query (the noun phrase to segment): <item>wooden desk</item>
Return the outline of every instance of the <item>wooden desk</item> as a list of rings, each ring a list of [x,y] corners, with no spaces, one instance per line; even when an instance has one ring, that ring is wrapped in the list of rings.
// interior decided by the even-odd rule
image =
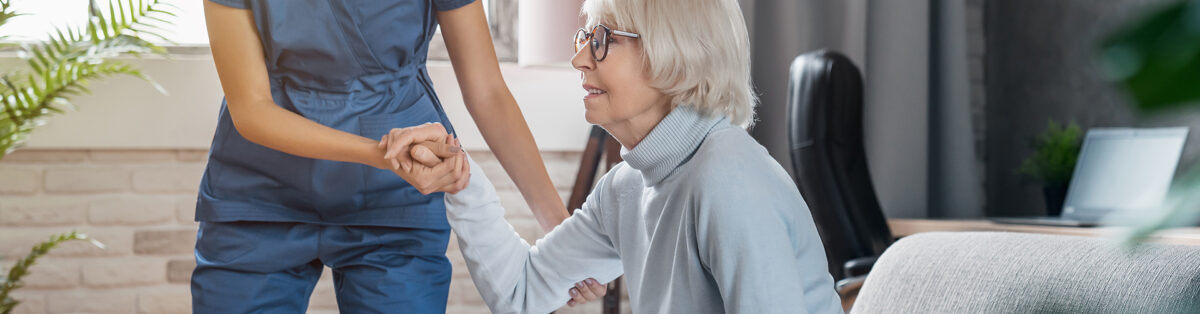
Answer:
[[[1000,224],[985,220],[944,220],[922,219],[888,219],[888,224],[894,236],[901,237],[923,232],[991,231],[1017,232],[1051,234],[1098,237],[1116,237],[1121,235],[1123,229],[1116,227],[1070,227]],[[1200,245],[1200,228],[1195,227],[1162,230],[1149,238],[1151,242],[1163,243],[1193,245]]]

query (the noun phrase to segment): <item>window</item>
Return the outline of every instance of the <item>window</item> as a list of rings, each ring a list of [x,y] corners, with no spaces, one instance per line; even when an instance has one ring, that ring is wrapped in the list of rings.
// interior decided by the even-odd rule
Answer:
[[[482,0],[487,17],[497,56],[501,62],[515,62],[517,58],[517,22],[518,0]],[[448,60],[448,55],[439,28],[430,44],[428,59],[433,60]]]
[[[89,0],[13,0],[12,4],[15,11],[26,15],[10,19],[3,29],[5,35],[10,35],[9,41],[42,41],[58,27],[81,27],[86,24]],[[174,41],[176,45],[185,46],[207,45],[207,34],[204,25],[203,2],[194,0],[165,0],[165,2],[176,7],[163,6],[177,14],[172,25],[160,25],[164,30],[163,35]],[[100,10],[108,14],[108,1],[100,0],[96,2]],[[160,38],[157,42],[164,43]],[[154,42],[155,38],[148,38]]]
[[[86,23],[89,0],[13,0],[12,4],[15,11],[26,14],[12,19],[1,29],[10,41],[36,41],[43,40],[50,34],[54,33],[56,27],[80,27]],[[175,43],[169,45],[172,51],[188,51],[185,49],[174,49],[178,46],[191,47],[207,47],[208,40],[203,13],[203,0],[163,0],[176,7],[171,10],[177,14],[172,25],[160,25],[166,30],[162,33]],[[487,15],[497,54],[501,61],[516,61],[517,0],[482,0]],[[431,43],[429,60],[449,60],[439,31]],[[107,14],[109,1],[105,0],[95,1],[100,9]],[[161,40],[156,40],[160,43],[167,44]],[[207,49],[202,49],[203,53],[207,53]]]

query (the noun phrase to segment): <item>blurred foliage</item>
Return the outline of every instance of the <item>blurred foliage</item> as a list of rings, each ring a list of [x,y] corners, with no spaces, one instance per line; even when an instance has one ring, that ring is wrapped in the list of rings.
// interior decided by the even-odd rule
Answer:
[[[42,124],[47,115],[75,108],[68,98],[91,92],[87,87],[90,80],[116,75],[131,75],[149,81],[162,92],[161,88],[131,64],[110,59],[123,54],[166,53],[165,49],[146,40],[149,36],[166,40],[159,25],[171,23],[166,19],[174,14],[161,8],[170,5],[159,0],[112,0],[106,13],[101,11],[94,0],[89,3],[87,24],[81,27],[58,27],[44,42],[21,45],[19,53],[28,65],[27,69],[5,69],[0,79],[0,159],[21,145],[34,128]],[[11,0],[0,0],[0,32],[7,21],[22,15],[11,8]],[[17,45],[6,42],[6,46]]]
[[[25,275],[29,274],[29,268],[34,265],[37,259],[49,252],[49,250],[64,242],[75,240],[85,240],[90,242],[97,247],[104,248],[103,244],[89,237],[85,234],[74,232],[64,234],[54,235],[48,240],[33,247],[28,255],[21,259],[8,271],[6,276],[0,278],[3,282],[0,285],[0,314],[10,314],[20,302],[11,297],[11,293],[23,286],[21,280]]]
[[[1168,109],[1181,109],[1200,105],[1200,0],[1183,0],[1169,3],[1131,21],[1102,43],[1100,52],[1102,65],[1110,79],[1123,87],[1132,98],[1137,109],[1151,113],[1162,112]],[[1131,245],[1142,242],[1159,230],[1172,227],[1195,225],[1200,215],[1200,167],[1193,167],[1176,180],[1160,211],[1155,212],[1134,226],[1125,237],[1126,243]]]
[[[1102,42],[1101,58],[1105,72],[1110,78],[1126,88],[1138,109],[1149,112],[1189,105],[1195,105],[1200,98],[1200,0],[1188,0],[1171,3],[1133,21]]]

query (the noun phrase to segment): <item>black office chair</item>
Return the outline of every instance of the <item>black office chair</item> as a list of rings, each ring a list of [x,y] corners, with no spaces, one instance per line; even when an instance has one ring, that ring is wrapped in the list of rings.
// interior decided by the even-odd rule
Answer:
[[[789,148],[796,182],[812,213],[828,257],[830,272],[838,283],[839,292],[845,287],[860,285],[876,259],[894,240],[885,220],[870,179],[863,142],[863,82],[858,68],[845,56],[836,52],[822,50],[799,55],[790,67],[788,107]]]

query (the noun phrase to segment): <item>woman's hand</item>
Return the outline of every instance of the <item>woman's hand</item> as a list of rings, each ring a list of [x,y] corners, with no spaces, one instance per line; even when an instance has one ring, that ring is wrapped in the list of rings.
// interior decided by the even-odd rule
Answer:
[[[446,143],[438,143],[429,141],[416,144],[410,149],[410,157],[416,161],[413,165],[413,171],[421,171],[425,169],[434,169],[441,165],[458,165],[451,176],[455,180],[445,185],[439,185],[442,181],[432,183],[432,187],[439,187],[432,192],[445,192],[453,194],[465,189],[469,183],[470,173],[470,167],[465,151],[461,150],[461,145],[457,138],[448,138]]]
[[[385,149],[384,157],[391,166],[391,170],[417,188],[420,193],[446,192],[455,193],[464,189],[469,181],[469,165],[465,154],[461,149],[458,140],[452,137],[440,123],[427,123],[419,126],[393,129],[381,139],[377,147]]]
[[[576,284],[576,287],[570,288],[569,293],[572,299],[568,301],[567,305],[572,307],[594,301],[606,295],[607,291],[607,285],[601,284],[594,279],[590,278]]]

